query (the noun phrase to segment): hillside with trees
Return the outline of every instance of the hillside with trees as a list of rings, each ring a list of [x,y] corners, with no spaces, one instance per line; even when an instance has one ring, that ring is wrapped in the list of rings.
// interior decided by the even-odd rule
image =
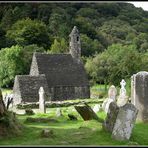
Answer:
[[[82,53],[82,59],[84,62],[87,73],[92,84],[96,83],[107,84],[118,84],[122,78],[129,80],[132,74],[136,73],[139,71],[148,71],[148,12],[140,8],[136,8],[133,4],[125,3],[126,2],[119,3],[115,2],[111,3],[53,3],[0,3],[0,87],[12,87],[13,85],[15,75],[22,74],[28,74],[30,67],[33,52],[45,52],[50,54],[57,53],[67,53],[69,48],[69,35],[74,25],[77,26],[80,32]]]

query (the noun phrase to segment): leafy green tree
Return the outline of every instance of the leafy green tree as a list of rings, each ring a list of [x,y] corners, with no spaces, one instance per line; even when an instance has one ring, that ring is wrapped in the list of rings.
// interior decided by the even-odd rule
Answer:
[[[143,18],[143,20],[137,22],[139,23],[135,23],[133,26],[133,28],[139,32],[143,33],[147,33],[148,31],[148,24],[147,26],[148,22],[148,18],[146,17],[147,18]]]
[[[0,52],[0,86],[3,87],[12,87],[14,82],[15,75],[29,74],[29,72],[31,64],[33,52],[43,52],[46,50],[42,47],[38,47],[37,45],[29,45],[25,47],[22,47],[17,45],[9,48],[2,48],[2,50]]]
[[[1,27],[0,29],[0,49],[6,46],[6,41],[5,32]]]
[[[10,48],[5,48],[0,51],[0,86],[3,87],[12,87],[15,75],[23,74],[24,70],[24,64],[22,58],[23,54],[22,51],[21,53],[22,49],[20,46],[16,45],[17,46],[13,46]]]
[[[60,40],[55,39],[54,42],[51,46],[50,50],[47,52],[52,53],[64,53],[68,52],[68,45],[65,39],[63,38]]]
[[[142,64],[141,71],[148,71],[148,51],[143,54],[141,54],[142,60]]]
[[[87,34],[90,38],[94,39],[96,35],[95,29],[93,24],[92,23],[91,19],[87,17],[77,16],[75,19],[76,26],[78,26],[80,31],[82,32],[80,33]]]
[[[71,22],[72,18],[71,17],[64,9],[57,7],[51,14],[49,20],[48,29],[49,27],[49,32],[54,35],[53,36],[54,40],[56,38],[67,38],[71,30],[71,28],[74,26],[71,26]]]
[[[33,45],[29,45],[22,48],[22,52],[23,56],[22,57],[24,65],[24,71],[21,73],[25,74],[29,74],[31,64],[32,60],[33,53],[36,52],[41,52],[42,53],[46,51],[43,47],[39,47],[35,44],[31,44]]]
[[[130,33],[136,34],[136,30],[133,29],[127,22],[119,20],[120,19],[114,19],[104,22],[104,24],[100,27],[96,29],[97,31],[98,32],[102,34],[107,41],[108,45],[110,45],[114,43],[125,43],[126,38],[129,33],[132,34]]]
[[[148,34],[144,33],[141,33],[133,39],[133,43],[137,46],[137,50],[140,52],[144,52],[148,51]]]
[[[143,66],[142,61],[142,57],[140,53],[137,50],[135,45],[128,45],[114,44],[110,46],[109,46],[107,50],[106,50],[100,54],[97,54],[92,60],[92,62],[89,61],[88,63],[86,61],[86,69],[88,68],[87,64],[91,63],[89,66],[91,69],[88,74],[92,77],[92,76],[96,76],[92,78],[99,82],[106,84],[107,83],[111,83],[115,85],[118,85],[122,78],[127,79],[128,79],[135,73],[136,73],[141,70]]]
[[[3,30],[5,30],[5,31],[9,29],[14,22],[13,17],[13,10],[12,9],[8,9],[5,13],[3,17],[2,18],[0,25],[1,28],[2,26]]]
[[[104,49],[104,48],[100,42],[96,39],[93,40],[85,34],[80,34],[81,40],[81,44],[82,48],[81,46],[82,50],[81,48],[82,52],[82,56],[88,56],[86,57],[94,55],[95,53],[99,53],[103,51]]]
[[[48,23],[48,22],[51,12],[51,6],[46,4],[41,4],[40,6],[39,4],[38,11],[38,19],[46,23],[47,25]]]
[[[24,46],[32,44],[36,44],[41,47],[44,47],[45,49],[49,48],[50,44],[50,41],[46,26],[44,23],[37,20],[32,20],[28,18],[27,19],[23,19],[18,21],[13,25],[12,25],[11,29],[7,31],[6,37],[11,39],[15,41],[18,45]]]

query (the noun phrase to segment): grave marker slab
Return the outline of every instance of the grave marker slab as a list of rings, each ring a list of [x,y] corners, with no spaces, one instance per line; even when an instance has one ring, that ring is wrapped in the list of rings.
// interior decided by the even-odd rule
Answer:
[[[77,111],[86,122],[86,120],[90,120],[94,119],[99,121],[99,117],[97,115],[92,109],[90,106],[85,103],[81,103],[83,104],[79,104],[75,106],[74,106]]]
[[[46,113],[45,102],[45,92],[43,88],[44,87],[40,87],[39,92],[39,107],[40,113]]]
[[[108,92],[108,98],[105,99],[102,105],[103,110],[107,113],[108,113],[110,103],[114,101],[116,101],[117,90],[113,84],[109,89]]]
[[[120,141],[125,140],[129,140],[132,133],[132,130],[134,126],[134,122],[135,123],[138,111],[134,105],[130,103],[128,103],[123,106],[119,108],[119,111],[117,117],[112,133],[112,138]]]
[[[137,119],[144,122],[148,122],[148,72],[144,71],[142,71],[135,74],[131,77],[131,103],[134,104],[139,111],[138,112]]]
[[[128,96],[126,95],[126,91],[125,87],[126,83],[124,79],[122,79],[121,83],[120,81],[121,89],[120,87],[120,92],[119,96],[117,100],[117,105],[120,107],[125,105],[128,101]]]
[[[103,128],[107,131],[112,132],[113,129],[116,121],[117,116],[119,111],[119,107],[117,106],[116,102],[111,102],[109,106],[109,112],[108,112],[105,120],[103,124],[102,123]]]

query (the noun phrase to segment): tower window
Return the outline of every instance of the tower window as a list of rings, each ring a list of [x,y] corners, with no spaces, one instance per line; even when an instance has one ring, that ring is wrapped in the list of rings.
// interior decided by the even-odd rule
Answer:
[[[79,37],[77,37],[77,41],[79,41]]]

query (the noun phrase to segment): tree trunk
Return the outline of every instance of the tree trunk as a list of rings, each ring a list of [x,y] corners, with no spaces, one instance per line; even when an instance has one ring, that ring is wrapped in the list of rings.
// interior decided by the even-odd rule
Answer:
[[[3,116],[6,111],[5,105],[3,101],[3,98],[1,88],[0,90],[0,116]]]

